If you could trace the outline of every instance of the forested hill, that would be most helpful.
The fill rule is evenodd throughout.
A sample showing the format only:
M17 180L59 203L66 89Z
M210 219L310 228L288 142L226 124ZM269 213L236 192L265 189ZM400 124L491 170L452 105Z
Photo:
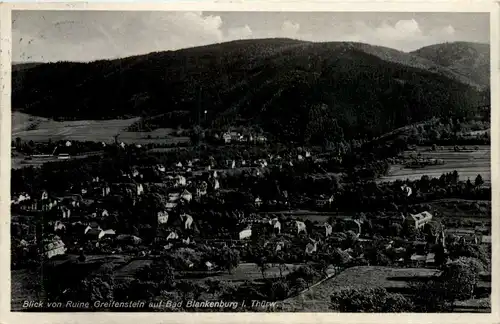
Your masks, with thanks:
M143 116L154 126L173 127L201 122L203 126L222 127L239 124L258 125L267 131L287 140L318 140L326 133L336 136L343 133L346 137L383 133L402 125L440 115L462 115L473 113L475 108L489 100L489 93L480 90L480 85L465 76L422 57L382 47L347 42L316 43L285 39L263 39L238 41L173 51L155 53L115 60L86 63L59 62L39 65L23 70L13 70L13 108L44 117L75 119L104 119ZM200 118L200 111L208 110L206 117Z
M457 74L467 77L478 84L489 87L490 83L490 46L487 44L467 42L453 42L433 45L422 48L412 53L419 56L432 61L444 67L448 68Z

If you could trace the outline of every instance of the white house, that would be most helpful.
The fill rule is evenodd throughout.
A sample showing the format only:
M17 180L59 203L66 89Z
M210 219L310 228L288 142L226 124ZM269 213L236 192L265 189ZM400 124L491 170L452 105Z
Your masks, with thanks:
M47 191L43 191L41 195L41 200L45 200L48 199L48 195Z
M213 184L214 190L218 190L220 187L220 185L218 179L214 179Z
M102 189L102 196L104 197L108 195L109 195L110 191L110 187L108 186L104 186Z
M417 229L423 228L426 224L433 220L433 215L426 211L414 215L412 214L407 217L406 218L406 222L410 223L412 225Z
M304 232L304 233L308 232L306 230L306 226L304 222L300 221L296 221L297 229L297 234L301 233L299 232Z
M313 242L308 243L306 246L305 252L308 254L311 254L317 251L317 242L313 241Z
M273 229L278 230L278 233L281 233L281 224L277 218L273 218L275 219L271 219L269 222L273 227Z
M62 218L65 219L70 218L71 214L71 210L68 208L64 206L62 206L61 209Z
M222 137L225 143L230 143L231 141L231 134L229 132L225 132L227 133L224 133Z
M192 199L192 195L189 191L185 189L181 194L180 197L187 202L190 202Z
M65 146L67 147L71 147L72 145L73 144L69 141L66 141Z
M325 232L327 233L325 233L327 237L331 235L332 233L332 226L330 224L326 223L324 224L325 228Z
M158 224L166 224L168 221L169 216L167 212L161 211L160 210L157 214Z
M242 230L239 234L239 239L241 240L251 237L252 233L251 229L244 229L246 230Z
M57 255L60 255L65 254L66 250L65 244L62 241L58 236L52 236L54 237L44 239L43 248L43 253L45 257L50 259L51 258Z
M186 184L186 179L185 177L181 175L177 175L175 178L175 186L185 186Z
M184 220L184 228L187 229L191 229L191 228L193 221L193 217L190 215L183 213L185 214L181 214L181 219Z
M254 203L256 207L260 207L262 204L262 199L260 197L256 197Z
M143 192L144 194L144 189L142 184L140 183L138 184L137 185L137 196L140 196Z
M178 234L175 232L170 232L171 233L167 236L166 240L168 241L169 240L174 240L179 238Z

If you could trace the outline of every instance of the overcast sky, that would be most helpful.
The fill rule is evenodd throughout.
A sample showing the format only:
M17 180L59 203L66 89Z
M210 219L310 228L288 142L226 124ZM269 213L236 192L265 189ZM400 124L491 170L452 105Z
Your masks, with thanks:
M489 14L481 13L342 13L338 12L324 13L270 12L150 12L62 11L18 11L12 13L13 25L13 62L35 61L39 62L58 61L87 61L143 54L154 51L173 50L189 47L240 39L276 37L283 37L313 41L356 41L390 47L405 51L409 51L432 44L455 41L468 41L489 43Z

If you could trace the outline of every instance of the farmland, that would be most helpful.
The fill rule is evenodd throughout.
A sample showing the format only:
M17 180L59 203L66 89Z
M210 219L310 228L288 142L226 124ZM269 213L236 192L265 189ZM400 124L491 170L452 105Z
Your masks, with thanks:
M139 118L104 120L57 121L46 118L38 117L18 112L12 112L12 138L20 137L24 141L44 142L50 139L53 141L66 140L105 142L112 142L115 135L119 135L119 140L127 144L146 144L159 142L169 144L189 141L189 137L176 137L171 135L174 130L169 128L165 128L157 129L151 132L129 132L125 129L140 119Z
M491 178L490 146L484 145L480 145L476 151L472 147L465 151L455 152L451 146L446 146L439 150L432 152L428 146L417 147L417 149L412 151L406 151L404 154L405 161L415 157L426 159L437 159L441 160L445 163L441 165L433 165L415 169L406 168L402 165L393 165L390 170L387 176L379 178L378 181L381 182L410 179L415 180L419 179L424 175L431 177L439 178L444 173L457 171L461 179L465 180L469 177L472 182L479 173L483 178L485 183L489 183Z

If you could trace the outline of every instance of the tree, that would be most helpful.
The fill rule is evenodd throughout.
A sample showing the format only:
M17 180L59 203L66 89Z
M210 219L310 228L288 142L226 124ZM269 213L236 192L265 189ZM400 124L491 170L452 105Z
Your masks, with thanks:
M205 281L205 282L208 288L208 292L212 294L212 296L215 296L216 293L222 290L222 283L220 280L212 278L210 278Z
M479 173L475 179L475 182L474 183L477 188L480 188L484 183L484 181L481 175Z
M221 253L221 265L228 270L229 273L231 273L233 269L237 267L240 261L240 255L238 250L227 248L225 248Z
M383 288L364 288L360 289L354 288L345 288L334 292L331 296L331 309L341 312L408 312L412 310L412 303L400 294L389 293Z
M278 280L280 281L273 282L271 286L271 298L274 300L282 300L288 297L289 292L289 288L288 284L284 281L282 280Z
M256 265L258 266L261 272L263 279L265 279L265 273L270 266L269 265L267 258L264 256L257 256L255 260Z
M476 286L479 280L479 273L483 268L479 260L471 258L461 258L446 265L440 277L443 284L444 293L445 299L453 304L455 301L468 299L473 297Z

